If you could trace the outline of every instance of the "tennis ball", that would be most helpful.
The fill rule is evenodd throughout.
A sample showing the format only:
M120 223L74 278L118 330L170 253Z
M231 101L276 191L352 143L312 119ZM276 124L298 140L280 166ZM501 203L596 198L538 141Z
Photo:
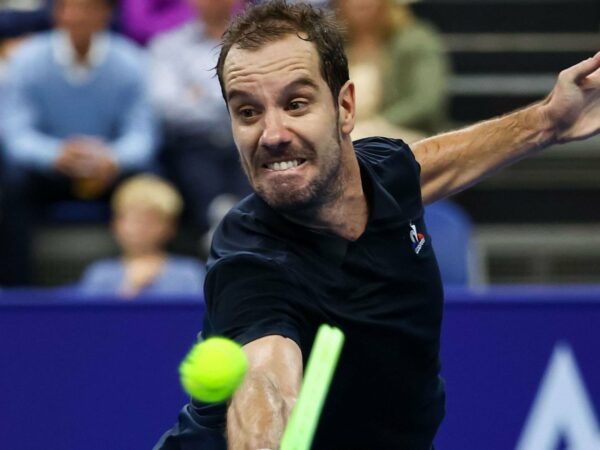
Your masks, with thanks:
M244 378L248 365L247 358L240 345L229 339L221 337L212 337L195 345L181 363L179 367L180 378L184 390L194 399L208 403L215 403L224 401L231 397Z

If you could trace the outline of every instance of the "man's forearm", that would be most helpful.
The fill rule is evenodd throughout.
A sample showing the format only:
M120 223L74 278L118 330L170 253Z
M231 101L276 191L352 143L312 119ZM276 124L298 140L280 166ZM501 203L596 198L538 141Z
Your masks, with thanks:
M509 164L551 144L588 138L600 132L600 52L593 56L561 72L552 91L545 100L518 111L496 119L489 120L459 131L445 134L421 141L413 145L415 156L421 165L421 185L424 203L429 203L463 190Z
M414 154L421 166L421 184L424 203L430 203L463 190L489 176L500 169L553 143L554 139L554 132L545 116L544 109L544 101L504 116L479 123L463 129L428 138L413 145Z
M227 425L228 450L237 450L278 449L294 400L284 396L278 386L264 373L259 372L254 374L249 373L241 387L237 391L228 410Z

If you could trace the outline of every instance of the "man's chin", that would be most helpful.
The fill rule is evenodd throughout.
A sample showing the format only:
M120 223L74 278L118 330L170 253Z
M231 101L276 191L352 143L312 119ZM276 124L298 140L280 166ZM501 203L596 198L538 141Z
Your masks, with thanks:
M287 193L285 196L272 193L258 192L257 193L270 207L279 212L284 213L290 213L297 212L313 208L317 205L316 199L309 192Z

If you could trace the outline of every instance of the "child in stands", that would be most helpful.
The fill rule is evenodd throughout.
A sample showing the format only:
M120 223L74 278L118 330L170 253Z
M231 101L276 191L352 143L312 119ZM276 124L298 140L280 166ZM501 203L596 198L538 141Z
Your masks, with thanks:
M130 299L139 295L201 295L205 270L203 265L195 259L167 254L165 247L170 240L176 234L178 218L184 205L179 194L171 184L154 175L139 175L126 180L115 192L112 199L113 218L112 231L122 251L121 258L102 260L91 265L85 272L79 286L80 292L90 295L115 295L126 299Z

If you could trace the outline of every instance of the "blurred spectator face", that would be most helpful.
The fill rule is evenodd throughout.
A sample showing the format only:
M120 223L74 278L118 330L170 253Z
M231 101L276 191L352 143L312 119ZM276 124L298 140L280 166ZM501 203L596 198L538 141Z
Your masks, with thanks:
M380 22L387 10L387 4L388 0L338 0L337 5L343 19L352 30L359 31L366 29L376 28L381 26Z
M82 42L89 41L92 35L103 30L108 27L111 18L112 8L107 0L56 0L54 10L54 15L56 26L68 32L75 45Z
M128 205L127 207L117 211L113 223L113 231L118 242L125 254L138 255L148 253L153 253L163 250L165 245L175 235L175 226L174 219L155 209L144 206L140 206Z
M236 0L190 0L193 7L197 10L204 21L210 23L221 22L230 18L233 8L240 1Z

